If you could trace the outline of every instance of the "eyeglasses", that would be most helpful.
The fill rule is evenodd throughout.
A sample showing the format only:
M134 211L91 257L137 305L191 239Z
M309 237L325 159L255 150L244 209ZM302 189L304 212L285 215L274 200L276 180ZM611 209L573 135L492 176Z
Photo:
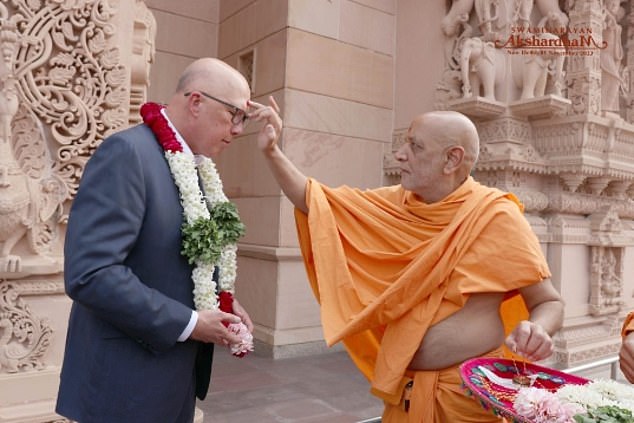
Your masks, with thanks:
M205 97L213 100L229 108L228 110L232 117L231 121L233 125L237 125L241 124L245 127L248 121L248 115L246 111L240 108L222 100L208 94L202 91L196 91ZM185 98L194 92L188 92L184 93Z

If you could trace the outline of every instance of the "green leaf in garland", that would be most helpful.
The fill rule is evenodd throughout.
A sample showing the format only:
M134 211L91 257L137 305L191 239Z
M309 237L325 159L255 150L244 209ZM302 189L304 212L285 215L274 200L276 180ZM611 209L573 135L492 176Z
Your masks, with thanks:
M634 423L634 417L630 410L623 409L615 406L600 406L587 411L587 413L576 415L574 417L575 422L580 423Z
M215 205L210 211L211 217L209 218L217 223L219 234L219 240L223 247L229 244L236 243L241 236L244 235L245 229L244 225L241 221L236 206L231 202L223 202Z
M181 254L187 258L189 263L193 264L198 260L208 264L215 263L219 258L224 245L222 245L221 232L217 224L214 220L199 218L191 224L184 223L182 227L182 247Z

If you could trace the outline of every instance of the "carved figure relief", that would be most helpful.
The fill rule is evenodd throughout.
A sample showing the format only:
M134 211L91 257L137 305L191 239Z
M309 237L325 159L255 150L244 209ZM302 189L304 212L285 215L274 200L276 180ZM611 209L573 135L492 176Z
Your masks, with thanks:
M30 199L28 188L28 178L15 158L12 147L11 126L12 121L18 110L18 98L16 88L16 81L12 74L13 66L13 58L18 45L18 37L15 20L9 20L8 9L0 3L0 150L0 272L15 271L20 270L20 257L10 254L14 246L24 235L28 227L28 219Z
M46 322L34 316L28 305L21 299L16 289L8 282L0 283L0 373L14 373L20 371L43 368L42 358L50 342L52 331Z
M22 296L24 287L31 286L33 275L60 275L63 265L61 242L70 202L75 194L85 164L92 153L105 137L137 120L138 108L145 100L149 77L149 66L154 54L155 20L141 0L128 0L134 12L125 15L130 19L118 21L117 6L126 7L124 0L54 0L46 2L26 0L0 2L0 374L38 370L46 366L43 361L52 337L51 327L30 308ZM131 40L118 45L114 40L120 25L130 24ZM45 293L59 295L63 289L56 285L54 291ZM120 47L128 47L130 55L123 57Z
M624 10L620 5L620 0L606 0L603 11L604 19L604 25L602 34L605 47L600 53L601 73L601 110L609 112L619 112L619 107L620 91L624 88L622 60L624 55L621 37L622 28L619 22L624 15Z
M606 208L590 216L591 242L590 303L592 315L602 315L618 312L623 302L623 259L624 251L623 226L619 216L613 208Z
M592 247L591 252L592 259L591 272L591 290L590 299L591 313L594 315L602 315L614 313L619 310L623 302L622 260L623 252L623 248L611 247Z
M61 272L62 266L60 235L66 220L65 209L76 190L85 163L98 144L110 133L129 124L131 96L139 104L144 100L153 45L144 41L153 33L155 25L153 19L142 2L136 1L139 17L134 33L135 53L139 58L127 67L122 64L119 50L110 40L115 33L112 21L117 11L109 0L55 1L44 3L24 0L0 3L0 278L18 278L36 274L51 274Z
M510 102L519 99L530 99L550 93L562 97L564 86L563 80L566 51L558 35L550 32L566 27L568 18L555 1L539 1L535 3L541 14L540 22L531 22L533 0L475 0L475 2L455 1L440 25L447 38L445 55L448 59L448 69L459 67L462 86L458 97L467 98L480 95L489 100ZM447 80L456 76L447 71L439 86L443 90L438 94L445 98L456 98L445 90L452 85ZM531 42L545 45L549 48L527 50L523 40L531 38ZM518 91L505 80L514 82ZM510 68L511 80L506 78Z
M497 27L500 17L499 12L500 0L475 0L475 7L476 13L479 23L479 28L482 34L482 39L488 41L492 41L498 38Z
M566 48L561 44L559 47L549 48L539 54L528 55L528 57L521 61L513 60L512 68L514 80L516 84L522 91L520 97L522 99L526 99L543 96L546 92L547 84L549 77L552 83L552 88L551 93L558 96L562 96L562 92L564 85L564 63L566 56ZM564 23L559 14L553 12L546 16L537 24L537 28L562 28ZM540 32L536 38L539 42L543 42L547 45L557 45L561 41L559 36L548 32Z
M462 90L464 97L478 96L482 94L486 99L495 100L495 94L496 74L500 76L501 72L496 70L496 49L492 41L484 41L484 38L476 37L472 37L464 40L461 46L460 63L463 86Z

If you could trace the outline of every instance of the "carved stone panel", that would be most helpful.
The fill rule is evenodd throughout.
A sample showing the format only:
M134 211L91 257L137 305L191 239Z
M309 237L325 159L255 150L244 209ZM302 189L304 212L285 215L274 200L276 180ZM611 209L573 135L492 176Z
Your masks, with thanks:
M155 20L142 0L11 0L0 3L0 420L12 422L67 422L53 412L68 316L69 300L64 296L61 272L63 268L63 242L69 208L78 186L85 164L96 148L108 135L139 121L138 109L146 99L150 64L154 55Z
M76 191L85 163L99 143L109 134L139 120L135 109L131 118L131 104L136 110L145 97L149 65L153 52L153 41L146 41L154 36L154 19L141 1L86 0L78 1L57 0L43 3L39 1L16 0L0 3L0 174L0 278L14 279L36 274L55 274L62 270L61 243L68 207ZM118 39L122 34L132 36L128 41ZM132 18L133 22L125 22L121 14Z
M593 246L591 249L591 270L590 281L591 285L590 306L591 314L597 316L615 313L620 311L623 301L623 282L622 278L623 272L623 248L613 247L603 247Z
M44 368L43 356L51 340L52 330L46 321L36 316L11 283L5 282L0 284L0 373L13 373Z

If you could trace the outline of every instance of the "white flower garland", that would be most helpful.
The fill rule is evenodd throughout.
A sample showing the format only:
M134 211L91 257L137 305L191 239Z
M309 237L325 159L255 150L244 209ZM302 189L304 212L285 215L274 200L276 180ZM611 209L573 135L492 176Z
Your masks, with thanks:
M602 379L597 379L586 385L566 385L560 388L556 393L559 398L570 403L576 403L582 405L587 409L594 408L601 406L616 406L623 409L629 410L634 414L634 388L629 385L612 380Z
M194 266L192 273L194 303L197 310L219 310L235 314L233 297L237 271L237 240L244 230L234 205L230 203L224 193L221 179L212 160L206 157L194 155L164 112L164 107L156 103L145 103L140 110L144 123L150 127L164 151L168 166L178 189L184 217L183 236L183 253ZM237 336L239 341L228 345L233 355L243 357L254 348L252 335L243 321L236 323L224 323L229 331ZM191 230L196 231L201 230L211 237L198 245L193 245L184 238L191 237ZM221 212L221 224L222 240L214 240L213 230L219 229L212 225L212 213ZM219 269L219 294L213 278L215 268ZM220 251L213 250L213 242L220 242ZM199 184L199 177L202 188L207 195L204 195ZM194 242L199 243L200 239Z
M513 405L517 413L535 423L574 423L578 421L591 422L597 421L593 418L587 417L586 413L593 413L600 407L613 407L634 413L634 390L631 386L611 380L598 379L585 385L568 384L561 387L555 392L544 389L533 387L520 388ZM616 422L632 422L632 417L624 417L626 421L622 418L610 420ZM576 416L583 416L583 420L577 420Z
M195 157L190 153L165 151L165 155L176 184L179 190L185 218L189 225L199 219L210 219L209 208L213 208L216 204L229 201L223 191L222 183L212 159L202 156ZM237 248L236 244L229 244L222 251L220 258L217 263L206 263L201 260L196 260L192 276L194 283L194 302L197 310L218 309L218 301L216 295L216 284L213 280L214 267L219 267L219 280L220 290L234 293L235 280L237 272L236 255ZM198 161L198 169L203 189L207 195L203 195L198 184L198 175L196 163Z

